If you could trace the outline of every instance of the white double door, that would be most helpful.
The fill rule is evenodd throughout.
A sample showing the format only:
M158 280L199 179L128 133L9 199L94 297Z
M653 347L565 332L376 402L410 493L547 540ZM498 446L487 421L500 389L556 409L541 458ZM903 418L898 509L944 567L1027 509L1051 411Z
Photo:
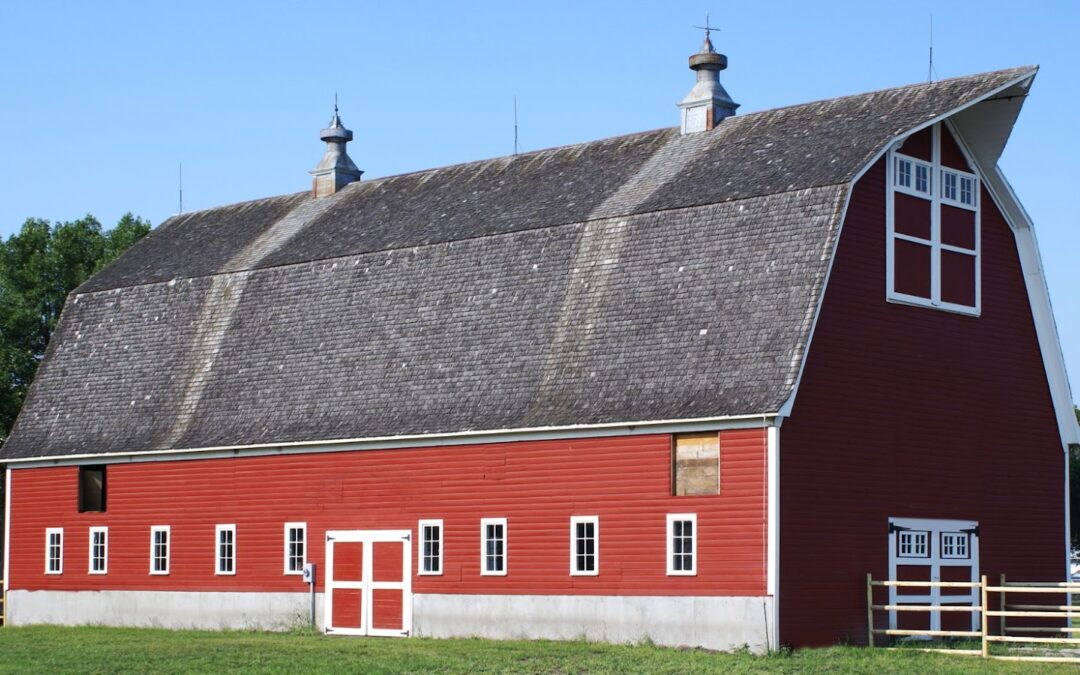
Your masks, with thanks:
M979 530L977 521L910 518L889 518L889 552L890 580L977 583L979 579ZM889 605L958 606L979 606L979 589L974 587L889 587ZM889 611L890 628L905 628L939 630L978 630L981 619L978 612L947 611L918 612L910 611Z
M407 530L331 530L326 533L326 572L324 602L324 630L330 634L403 637L411 634L412 620L411 569L411 532Z

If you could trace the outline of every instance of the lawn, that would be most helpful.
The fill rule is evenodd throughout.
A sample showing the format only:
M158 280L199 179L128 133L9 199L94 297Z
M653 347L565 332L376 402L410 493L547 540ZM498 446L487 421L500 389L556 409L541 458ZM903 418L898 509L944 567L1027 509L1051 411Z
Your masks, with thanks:
M743 673L991 673L1075 672L1074 667L984 661L978 658L924 653L913 650L891 651L849 647L791 651L768 656L661 648L649 645L612 645L582 642L343 638L307 633L221 632L93 627L73 628L36 626L0 628L0 672L35 673L383 673L414 672L471 673L494 672L546 673L683 673L706 672Z

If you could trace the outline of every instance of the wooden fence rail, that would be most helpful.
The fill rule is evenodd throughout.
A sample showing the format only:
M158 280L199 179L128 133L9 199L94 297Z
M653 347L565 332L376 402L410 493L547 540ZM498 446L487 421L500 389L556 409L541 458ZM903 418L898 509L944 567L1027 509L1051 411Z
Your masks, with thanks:
M1070 605L1072 593L1080 594L1080 583L1060 582L1007 582L1004 573L998 585L991 586L984 574L979 582L908 581L875 580L867 573L866 585L868 647L874 648L876 635L904 637L951 638L980 638L982 649L926 649L957 654L974 655L1002 660L1080 664L1080 656L1050 656L1043 654L990 654L991 643L1007 645L1042 645L1064 647L1080 645L1080 638L1073 637L1080 629L1072 626L1072 619L1080 616L1080 608ZM875 612L966 612L979 615L980 630L947 630L875 628ZM874 602L874 591L876 587L929 588L965 588L978 589L979 603L970 605L946 605L886 604ZM1024 596L1031 594L1043 594L1070 595L1065 605L1052 602L1038 604L1030 599L1020 603L1009 603L1009 594ZM1006 619L1021 617L1040 619L1061 619L1062 626L1013 626ZM992 635L989 629L989 618L999 619L999 634ZM1059 637L1039 637L1020 635L1014 633L1028 633L1057 634ZM997 609L993 609L989 603L990 594L997 594Z

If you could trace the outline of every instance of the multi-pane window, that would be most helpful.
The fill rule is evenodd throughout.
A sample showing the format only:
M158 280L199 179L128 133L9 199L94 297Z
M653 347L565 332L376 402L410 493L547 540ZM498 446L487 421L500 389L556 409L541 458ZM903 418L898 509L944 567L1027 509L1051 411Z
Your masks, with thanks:
M161 575L165 575L169 573L170 550L170 526L152 526L150 538L150 574Z
M964 559L969 558L968 534L963 532L943 532L941 535L941 558Z
M970 167L947 127L936 125L917 134L925 143L912 143L911 152L924 155L925 160L907 156L908 142L891 153L891 177L888 194L887 296L889 300L943 309L968 314L978 314L980 310L980 217L978 201L979 181L977 174L959 167ZM940 176L939 187L934 185L934 175Z
M219 575L231 575L236 573L236 526L232 524L216 525L216 536L215 573Z
M46 561L45 572L48 574L62 574L63 570L63 537L64 533L63 528L46 528L46 535L45 557Z
M570 574L575 575L597 575L599 570L598 561L598 517L594 516L571 517L570 524Z
M108 530L104 527L92 527L89 531L89 573L94 574L103 574L107 573L107 552Z
M486 575L507 575L507 520L503 518L486 518L481 520L482 557L481 574Z
M668 514L667 519L667 575L696 575L696 514Z
M924 531L908 530L902 530L897 533L898 537L898 557L913 558L924 558L929 556L928 541L928 532Z
M300 522L285 523L284 530L284 540L285 574L302 574L304 565L306 561L306 523Z
M420 554L419 575L439 575L443 573L442 559L443 551L443 520L419 520L418 529L420 541Z

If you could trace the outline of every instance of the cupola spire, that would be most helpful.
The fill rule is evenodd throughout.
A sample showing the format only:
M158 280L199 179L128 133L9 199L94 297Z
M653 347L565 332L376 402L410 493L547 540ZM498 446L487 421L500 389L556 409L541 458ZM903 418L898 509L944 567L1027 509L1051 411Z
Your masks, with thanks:
M689 57L689 67L696 72L697 81L691 91L678 105L681 110L681 133L686 134L709 130L725 118L734 115L738 105L730 97L719 81L719 72L727 68L727 56L717 53L711 41L711 31L717 28L710 26L706 15L705 26L694 26L705 31L705 39L700 51Z
M312 189L315 198L333 194L349 183L360 180L362 173L348 156L345 145L353 139L353 132L345 128L339 116L337 97L335 93L334 112L327 128L323 129L320 134L320 139L326 143L326 150L321 162L309 173L313 176Z

